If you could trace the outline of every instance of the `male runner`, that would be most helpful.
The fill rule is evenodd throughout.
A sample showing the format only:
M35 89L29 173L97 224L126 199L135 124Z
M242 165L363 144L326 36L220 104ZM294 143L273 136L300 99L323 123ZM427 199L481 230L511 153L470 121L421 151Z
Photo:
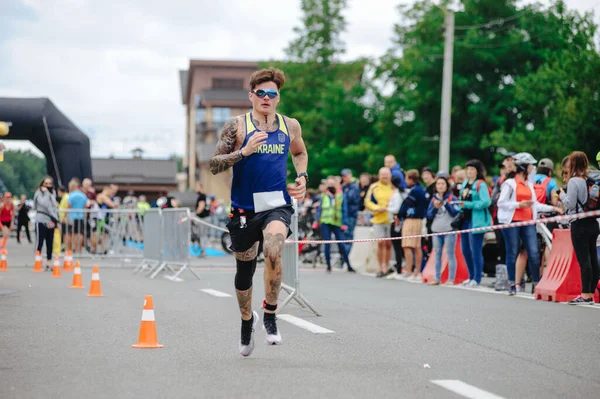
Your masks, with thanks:
M235 289L242 318L241 337L239 348L242 356L249 356L254 348L254 330L259 320L258 312L252 310L252 281L256 266L259 242L262 242L266 265L264 271L265 295L263 324L266 331L266 343L272 345L281 344L282 340L277 327L275 315L282 276L282 249L289 230L293 209L290 196L300 201L304 199L308 179L307 170L308 157L298 121L275 113L280 96L279 92L285 81L283 71L273 68L256 71L251 77L249 98L253 106L252 111L229 120L225 125L210 163L211 173L216 174L233 167L233 177L231 193L231 212L227 227L231 236L231 249L235 253L236 263ZM292 155L293 163L297 173L295 184L286 185L288 150Z

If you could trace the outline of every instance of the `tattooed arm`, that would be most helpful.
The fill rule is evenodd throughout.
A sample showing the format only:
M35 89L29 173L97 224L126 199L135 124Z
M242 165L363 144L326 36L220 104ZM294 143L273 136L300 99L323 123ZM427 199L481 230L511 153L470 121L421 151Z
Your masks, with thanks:
M287 118L287 124L290 130L290 136L291 142L290 147L290 151L292 155L292 160L297 173L298 174L302 173L307 171L308 161L308 156L306 147L302 137L302 132L300 124L297 120L292 118Z
M210 160L210 169L212 174L215 175L224 171L232 167L236 162L240 161L243 157L240 151L235 151L238 144L238 133L240 129L240 121L238 117L230 119L225 125L218 142L216 146L216 152Z
M308 154L302 136L301 128L299 123L296 119L288 118L287 126L289 127L290 137L291 142L290 147L290 151L292 155L292 160L297 173L298 174L307 172L308 160ZM288 194L300 202L304 199L306 192L306 186L308 181L306 177L302 176L295 179L295 187L288 186Z

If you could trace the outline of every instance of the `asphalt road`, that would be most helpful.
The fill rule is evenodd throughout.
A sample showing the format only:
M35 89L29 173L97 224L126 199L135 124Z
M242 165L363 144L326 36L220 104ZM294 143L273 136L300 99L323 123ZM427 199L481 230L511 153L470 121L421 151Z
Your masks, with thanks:
M279 325L285 344L275 347L263 345L264 331L257 330L257 346L251 358L241 358L237 351L240 323L233 287L233 262L227 258L202 260L203 265L220 267L197 267L201 280L184 273L185 282L176 283L159 277L154 280L132 274L131 269L101 264L102 298L88 298L92 261L84 260L83 280L86 290L69 289L72 273L63 273L63 279L51 279L49 273L33 274L25 261L18 260L24 249L9 248L9 272L0 273L0 398L225 398L238 397L449 398L545 398L598 397L600 393L600 306L584 308L532 300L528 296L514 297L476 290L418 284L336 272L328 275L321 269L304 269L300 274L303 294L324 316L318 317L292 303L281 312L326 329L328 333L315 333L280 318ZM153 296L160 349L144 350L130 348L137 340L145 294ZM256 271L254 306L259 307L263 297L262 270ZM211 289L230 297L215 296L201 289Z

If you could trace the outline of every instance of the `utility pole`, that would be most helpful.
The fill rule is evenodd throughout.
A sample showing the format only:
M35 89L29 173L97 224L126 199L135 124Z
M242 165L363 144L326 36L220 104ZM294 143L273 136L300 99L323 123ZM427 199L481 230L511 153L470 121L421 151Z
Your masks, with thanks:
M451 10L444 9L445 15L445 34L444 57L443 72L442 95L442 101L440 126L439 170L450 173L450 141L451 119L452 89L453 61L455 16Z

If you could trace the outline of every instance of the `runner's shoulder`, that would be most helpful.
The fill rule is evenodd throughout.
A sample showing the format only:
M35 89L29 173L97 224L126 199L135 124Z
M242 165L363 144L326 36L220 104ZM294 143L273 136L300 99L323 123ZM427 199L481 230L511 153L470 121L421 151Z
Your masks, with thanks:
M281 115L291 135L293 136L299 133L301 134L301 127L299 122L297 119L293 118L283 115Z

